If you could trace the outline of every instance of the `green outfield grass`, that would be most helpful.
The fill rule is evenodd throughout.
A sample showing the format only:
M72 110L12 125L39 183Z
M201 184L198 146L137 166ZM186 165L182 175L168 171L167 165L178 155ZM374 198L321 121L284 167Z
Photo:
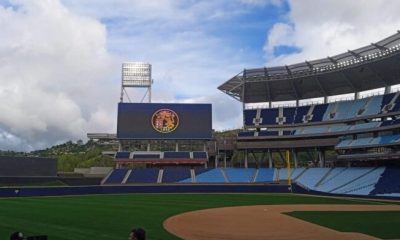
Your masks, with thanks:
M270 204L371 204L371 201L338 199L286 194L131 194L127 195L103 195L59 197L14 198L0 199L0 239L7 239L11 232L19 230L28 235L48 234L50 240L86 240L93 239L100 240L127 239L128 233L132 227L142 227L147 231L148 239L177 239L163 229L162 224L166 218L184 212L202 209L230 206L236 206Z
M308 212L298 211L285 214L310 222L343 232L358 232L384 239L400 239L400 211L383 211L375 212L377 211L353 212L342 211L334 212L327 211L317 212Z

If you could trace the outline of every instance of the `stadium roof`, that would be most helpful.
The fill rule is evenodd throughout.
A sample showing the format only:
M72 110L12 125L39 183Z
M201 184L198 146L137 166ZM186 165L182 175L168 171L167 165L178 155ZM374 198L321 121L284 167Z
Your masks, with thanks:
M347 52L331 57L284 66L249 69L244 70L221 85L218 89L242 102L247 103L287 101L330 96L364 91L393 85L400 84L400 30L397 33L376 43L354 50L348 50Z

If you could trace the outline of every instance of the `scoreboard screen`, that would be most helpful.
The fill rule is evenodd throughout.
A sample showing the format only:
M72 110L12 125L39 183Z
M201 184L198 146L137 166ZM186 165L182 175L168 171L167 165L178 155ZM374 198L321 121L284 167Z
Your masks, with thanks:
M149 103L118 103L117 138L122 139L211 139L212 131L212 121L211 104L171 104Z

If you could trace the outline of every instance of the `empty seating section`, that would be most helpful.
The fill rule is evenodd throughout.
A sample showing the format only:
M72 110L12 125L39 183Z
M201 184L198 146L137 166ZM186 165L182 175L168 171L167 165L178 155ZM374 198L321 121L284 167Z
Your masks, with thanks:
M256 132L239 132L238 135L238 137L254 137L254 133Z
M370 195L374 195L393 196L400 196L400 168L389 168L389 167L385 169L385 170L381 175L381 176L375 186L374 190L370 192Z
M375 128L380 126L381 122L370 122L368 123L358 124L350 126L348 130L359 130L364 129Z
M208 159L207 152L193 152L193 159Z
M375 169L374 169L366 174L354 180L345 186L335 191L337 193L353 194L360 195L367 195L372 191L374 190L376 184L380 178L381 174L385 171L385 167L380 167Z
M307 127L303 128L301 132L298 134L296 131L296 135L303 134L316 134L329 132L328 131L329 128L325 126L326 127L321 126L323 127Z
M300 106L302 107L297 107L294 119L294 123L303 123L303 119L306 114L307 116L308 111L310 110L310 106Z
M282 109L281 114L279 108L261 109L248 109L244 110L244 124L247 126L254 126L257 113L257 111L260 111L260 117L263 121L258 124L263 125L275 125L282 123L288 125L293 124L300 124L306 122L317 122L335 120L344 120L359 117L367 117L382 113L385 106L391 102L396 93L391 93L391 94L375 96L368 98L346 101L337 102L326 104L322 104L314 105L309 118L307 115L311 107L312 106L287 107ZM396 97L393 108L388 112L395 112L400 111L400 97Z
M257 110L244 110L244 117L245 125L249 126L254 125L254 122L253 121L256 117Z
M388 196L400 196L400 168L378 167L338 167L334 168L296 168L292 169L292 180L297 183L310 189L323 192L342 194ZM194 167L195 178L192 179L191 167L165 167L163 171L162 183L251 183L272 182L278 180L288 180L288 175L287 168L276 169L274 168L227 168L207 169L203 167ZM144 169L131 169L130 174L127 178L126 177L128 173L129 169L114 169L112 173L107 177L105 184L122 184L125 178L126 184L135 183L157 183L160 171L158 168L148 168Z
M330 169L328 168L308 168L303 174L297 178L296 182L298 182L304 186L310 189L314 189L314 186L327 174Z
M395 93L389 93L391 94L384 95L382 96L382 100L380 108L383 109L386 105L390 103L395 95Z
M197 159L206 160L208 157L207 152L203 151L190 152L184 151L176 152L170 151L168 152L117 152L115 159L123 159L144 160L160 160L164 159L171 160L177 160L182 159L180 160Z
M283 116L285 119L284 123L287 124L292 124L294 121L296 110L296 108L295 107L291 107L289 108L283 108Z
M190 152L164 152L164 159L190 159Z
M394 107L388 112L396 112L400 110L400 97L399 97L395 100L394 105L395 103Z
M129 159L130 155L130 152L124 151L119 151L121 152L117 152L115 156L116 159Z
M237 183L248 183L253 182L253 180L256 170L253 168L226 168L222 171L224 171L228 180L228 182Z
M138 160L154 159L160 159L160 154L140 154L136 153L133 155L133 159Z
M278 117L279 110L276 108L272 109L262 109L261 112L261 118L263 119L262 124L263 125L273 125L277 124L276 118Z
M381 105L381 104L383 100L383 96L381 95L378 96L370 97L369 102L368 102L364 112L363 112L358 116L364 116L375 115L380 113L382 108Z
M196 174L196 182L199 183L221 183L226 182L223 174L221 169L214 169L198 174Z
M260 131L258 134L258 136L278 136L279 134L279 132L277 131Z
M393 125L400 124L400 119L396 119L394 120L387 120L382 122L380 126L382 127L387 126Z
M260 168L259 170L258 168L258 173L256 179L253 181L258 182L271 182L275 180L274 178L275 174L275 168Z
M291 168L291 179L295 179L301 174L302 174L305 169L306 168ZM282 168L280 169L279 170L279 179L277 180L288 180L288 169L286 168Z
M340 188L345 186L354 180L361 177L366 174L370 171L374 169L366 167L364 168L359 168L353 167L355 168L338 168L335 172L335 169L330 172L328 176L327 175L324 181L323 181L315 188L314 189L319 191L328 192L332 192L337 193L337 192Z
M188 167L167 167L165 168L164 168L162 180L163 183L169 183L178 182L182 181L186 179L191 179L190 168Z
M354 118L358 116L359 110L363 109L369 99L367 98L363 98L365 99L360 99L352 101L340 102L338 104L337 114L336 114L334 119L338 119L342 120L345 119L349 119Z
M332 103L328 104L328 105L325 112L324 112L322 121L327 121L332 120L334 119L336 114L337 108L338 103L336 102L334 103Z
M327 110L328 106L328 104L322 104L318 105L315 105L315 106L312 113L313 116L310 122L319 122L323 120L324 115Z
M121 184L124 178L128 171L128 169L114 169L110 175L108 177L105 182L105 184Z
M374 138L371 137L352 140L346 139L348 140L343 140L338 144L334 147L337 149L346 148L356 148L371 147L375 147L380 145L391 144L395 144L400 142L400 135L385 135L387 136L382 136Z
M133 169L126 182L127 183L157 183L157 181L159 173L159 169L157 168L144 168L142 169Z

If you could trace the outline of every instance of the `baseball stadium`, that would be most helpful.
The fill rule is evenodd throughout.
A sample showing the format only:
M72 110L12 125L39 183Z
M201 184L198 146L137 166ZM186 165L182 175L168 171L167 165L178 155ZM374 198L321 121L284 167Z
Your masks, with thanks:
M117 133L87 133L88 138L101 144L113 144L116 150L102 153L114 157L115 167L84 170L83 178L66 178L57 173L57 160L49 158L21 157L0 157L0 237L6 240L14 231L22 231L28 239L75 240L98 239L125 239L132 227L144 228L147 239L231 239L400 239L400 93L400 31L378 42L322 59L281 66L246 69L221 84L218 89L229 97L233 97L242 105L243 127L230 136L218 136L213 129L211 103L151 103L151 65L142 63L123 63L121 97L118 107ZM123 101L129 87L148 88L149 103L135 103ZM64 186L50 186L41 184L55 179L66 182ZM21 183L18 187L6 185L14 182Z

